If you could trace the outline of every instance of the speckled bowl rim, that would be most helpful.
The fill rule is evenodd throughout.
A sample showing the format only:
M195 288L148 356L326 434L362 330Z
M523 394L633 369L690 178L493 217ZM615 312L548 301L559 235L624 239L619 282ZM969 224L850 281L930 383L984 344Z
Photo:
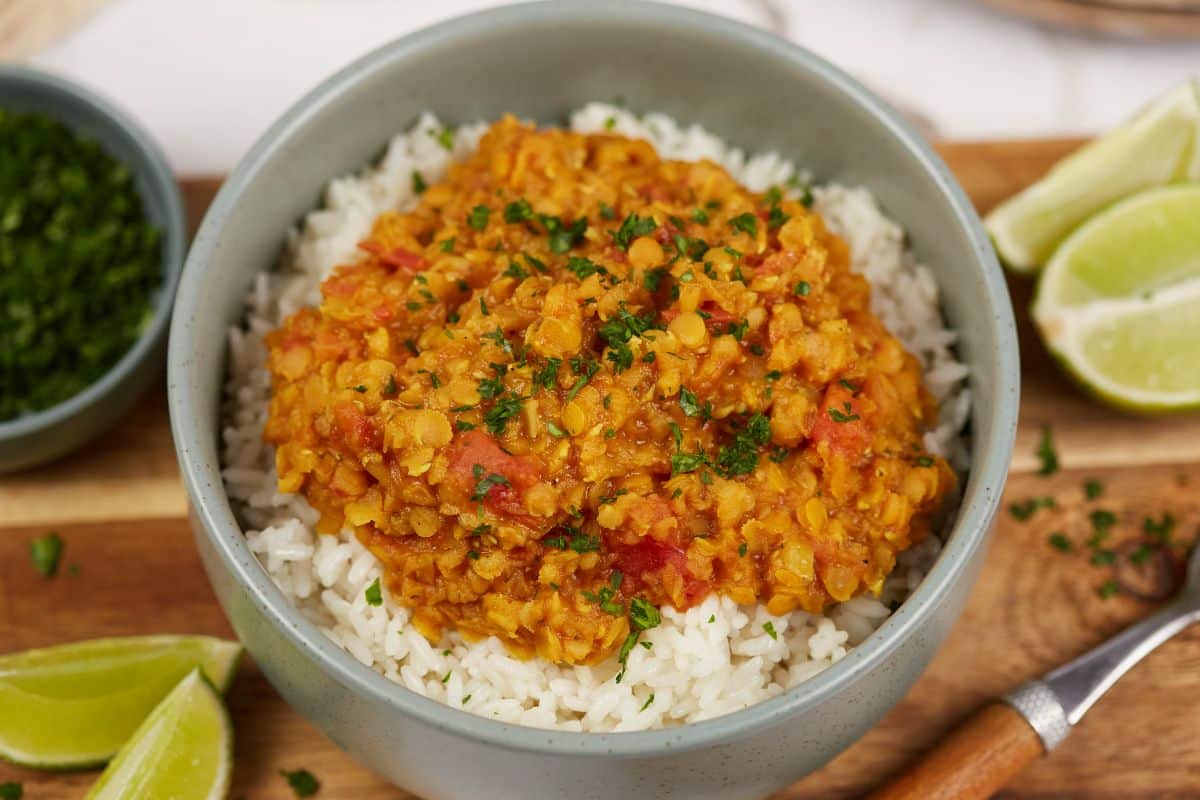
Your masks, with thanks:
M299 101L264 134L238 165L218 195L194 243L182 280L171 335L168 379L172 425L184 478L197 518L223 564L273 626L345 689L395 710L398 726L408 717L445 732L499 748L555 756L641 758L717 745L761 730L817 706L879 666L926 621L950 591L957 575L984 543L1000 499L1016 432L1018 363L1015 324L1001 270L972 205L940 158L896 113L849 76L813 54L764 31L714 15L648 2L587 3L556 0L504 7L449 20L393 41L346 67ZM225 494L218 463L204 463L192 453L191 443L216 436L216 420L199 421L188 390L186 366L195 345L191 328L206 264L211 256L221 222L269 157L318 111L365 76L446 40L563 16L602 19L615 13L646 26L687 26L735 40L806 69L868 111L932 177L971 243L975 261L961 266L978 272L988 306L976 311L993 327L1000 348L993 356L1004 386L998 386L991 441L974 443L985 452L971 476L951 535L937 562L913 594L873 634L828 669L780 695L731 714L674 728L638 732L584 733L545 730L486 719L421 696L383 677L329 640L286 599L250 551Z
M138 366L154 354L156 346L166 334L184 262L187 240L186 222L181 192L168 161L150 134L128 114L94 92L72 81L38 69L18 65L0 64L0 103L2 103L2 87L11 82L23 83L51 98L66 96L90 109L99 123L116 129L132 141L146 176L155 184L163 197L164 237L163 281L153 298L154 312L152 319L133 344L112 367L82 391L61 402L43 410L0 423L0 441L45 432L97 404L121 387ZM149 200L139 191L139 196L144 204Z

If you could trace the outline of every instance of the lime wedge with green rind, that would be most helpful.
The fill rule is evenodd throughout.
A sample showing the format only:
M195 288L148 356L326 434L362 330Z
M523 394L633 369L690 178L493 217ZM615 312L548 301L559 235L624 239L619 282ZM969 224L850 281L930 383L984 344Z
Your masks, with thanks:
M93 640L0 656L0 758L36 768L67 769L99 765L112 757L149 713L185 676L199 667L215 686L225 689L231 679L241 649L239 644L203 636L152 636Z
M1119 407L1142 412L1166 412L1200 407L1200 183L1187 183L1149 189L1118 203L1084 224L1063 243L1042 274L1031 314L1047 346L1082 384L1096 395Z
M184 678L147 717L99 778L85 798L91 800L218 800L227 794L232 770L232 725L220 696L197 669Z
M1033 272L1046 263L1059 243L1084 220L1115 201L1146 188L1179 181L1200 180L1200 81L1190 80L1166 93L1125 123L1059 162L1045 177L991 211L984 222L1003 261L1015 272Z

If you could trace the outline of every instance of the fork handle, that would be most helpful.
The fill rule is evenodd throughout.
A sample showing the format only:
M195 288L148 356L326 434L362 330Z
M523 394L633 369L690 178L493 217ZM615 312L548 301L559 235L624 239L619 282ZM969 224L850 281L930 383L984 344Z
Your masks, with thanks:
M984 800L1003 788L1021 771L1045 752L1041 739L1025 718L1006 702L992 702L963 724L921 759L889 784L868 795L866 800Z

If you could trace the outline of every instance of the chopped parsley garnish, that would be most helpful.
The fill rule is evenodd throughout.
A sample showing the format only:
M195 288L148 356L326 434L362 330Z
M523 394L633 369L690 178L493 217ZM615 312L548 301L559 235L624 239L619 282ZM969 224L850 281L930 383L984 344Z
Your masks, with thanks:
M451 237L440 242L440 251L444 253L452 253L456 242L456 237ZM460 281L459 288L466 292L467 289L463 287L464 281Z
M769 460L774 463L782 463L788 456L790 452L785 446L776 446L771 449L769 456Z
M916 459L917 465L921 467L932 467L935 463L935 459L929 456L921 456Z
M549 244L551 251L557 254L565 254L581 240L587 228L588 223L586 217L581 217L569 225L565 224L557 217L546 215L538 215L538 219L546 229L549 239Z
M506 223L515 224L527 221L533 219L534 213L528 201L522 198L507 205L504 210L504 219Z
M49 532L30 541L30 555L35 568L43 577L50 578L56 574L64 547L64 542L56 532Z
M1116 554L1113 550L1097 549L1092 554L1090 558L1090 563L1094 566L1106 566L1114 564L1116 560Z
M643 316L636 315L628 311L622 302L615 316L611 318L600 327L599 334L608 344L609 348L606 358L614 364L614 371L620 373L632 365L633 355L628 343L634 336L640 336L648 330L654 327L654 314L650 313Z
M454 144L454 129L451 127L445 127L435 136L438 142L446 151L452 151Z
M743 557L747 554L748 550L748 545L746 542L742 542L739 546L737 551L739 556Z
M631 213L622 223L618 230L610 233L616 244L623 250L628 250L633 240L639 237L648 235L658 228L657 224L652 217L640 217L635 214Z
M581 281L596 273L606 274L607 270L603 266L599 265L585 257L570 256L566 265L566 269L576 275Z
M1010 514L1015 518L1021 521L1029 519L1040 508L1055 508L1055 502L1052 497L1046 496L1038 498L1031 498L1021 502L1011 504L1009 508Z
M701 416L705 418L704 409L693 392L685 387L680 387L679 405L686 416L691 417Z
M532 379L535 388L541 388L549 391L554 389L557 383L557 376L562 363L561 358L549 358L541 369L534 373Z
M497 436L503 434L508 420L517 415L521 410L523 401L519 396L510 393L497 398L493 407L484 413L483 420L490 433Z
M472 501L483 501L493 487L500 486L506 486L511 485L508 479L502 475L495 473L487 473L484 467L479 464L475 464L472 469L472 473L477 482L471 496Z
M502 371L497 377L480 380L477 386L477 390L480 396L485 399L492 399L500 396L506 391L502 379Z
M772 621L769 620L763 623L762 628L773 640L778 640L778 635L775 629Z
M510 277L519 280L524 280L530 276L529 271L524 268L514 260L511 260L507 268L502 274L503 277Z
M410 338L404 340L403 344L410 353L411 355L415 356L419 355L419 351L417 346L415 340Z
M452 670L447 672L441 679L442 684L448 683L448 682L452 674Z
M718 452L715 463L715 469L723 477L728 478L734 476L752 473L758 464L758 449L770 441L771 434L770 423L767 417L760 413L756 413L748 418L744 427L734 432L734 442L721 448Z
M1073 546L1069 539L1061 532L1056 532L1051 534L1048 538L1050 545L1056 549L1063 552L1068 552L1072 550Z
M1041 463L1037 474L1047 476L1056 472L1059 467L1058 457L1054 448L1050 426L1045 424L1042 428L1042 435L1036 450L1036 454Z
M810 284L806 281L800 280L793 287L793 294L801 297L808 296L812 290Z
M702 452L698 452L691 454L680 452L672 454L671 461L672 476L693 472L708 463L708 457Z
M421 310L422 304L414 300L412 301L407 301L405 305L408 311L415 312Z
M681 429L678 424L673 421L670 421L669 426L677 449L682 445L683 435Z
M316 795L320 787L319 782L312 773L304 769L294 771L280 770L280 774L285 778L297 798L304 798Z
M394 376L390 375L384 387L382 392L384 396L394 396L399 391Z
M599 592L593 592L585 589L581 593L585 599L597 605L605 612L613 616L622 616L625 612L625 605L619 601L614 600L615 592L612 587L606 586L601 588Z
M1131 564L1138 565L1143 565L1150 557L1156 549L1142 542L1127 556Z
M530 267L539 272L545 274L549 272L549 270L545 263L537 258L532 256L527 253L522 253L523 256Z
M644 363L654 363L657 359L657 353L654 351L648 351L643 354L642 361Z
M738 341L741 341L744 337L749 327L749 323L746 319L738 322L732 322L728 323L727 333Z
M615 503L618 498L628 494L629 490L626 488L617 489L612 495L604 495L599 498L599 505L606 505Z
M558 425L552 421L547 421L546 426L549 433L556 438L563 438L567 436L567 432Z
M379 577L376 577L372 584L368 586L364 592L364 596L365 600L368 605L377 607L382 605L383 599L382 600L381 582Z
M659 610L643 597L634 597L630 603L630 621L636 630L643 631L656 627L661 624L661 616Z
M466 705L471 699L473 695L471 694L467 694L467 695L463 697L461 703L462 705Z
M709 215L707 211L701 208L697 208L691 215L691 220L699 224L707 224L709 221Z
M1107 580L1098 587L1097 592L1101 599L1108 599L1120 592L1119 584L1113 579Z
M5 782L0 784L0 800L20 800L23 796L23 788L22 784L15 782Z
M569 548L578 553L594 552L600 550L600 538L580 533L576 533L571 538L568 543Z
M827 409L830 417L835 423L846 423L860 420L859 415L855 414L850 403L846 401L843 405L844 411L831 407Z
M1156 520L1148 516L1143 519L1143 531L1147 538L1156 543L1161 545L1165 545L1169 542L1172 531L1175 525L1175 518L1169 513L1164 512L1160 520Z
M773 230L779 228L789 220L790 216L783 213L781 209L777 205L771 207L769 211L767 223L768 229Z
M735 231L742 231L755 238L757 234L757 218L752 212L746 212L728 220L730 225Z
M359 393L366 393L369 389L364 385L359 385L353 386L353 390Z
M477 426L473 423L461 419L456 421L455 424L456 429L460 431L467 431L474 430Z
M483 231L487 226L490 213L490 209L484 205L476 205L469 213L467 219L469 226L476 231Z
M655 697L655 693L651 693L638 711L643 712L654 702Z
M427 185L420 172L415 170L412 173L412 189L415 194L420 195L426 191Z
M492 342L506 353L512 354L513 350L511 344L508 340L502 328L497 326L494 331L482 334L481 338Z
M604 434L604 438L609 439L615 438L618 432L613 428L610 427L605 429Z
M668 274L668 270L661 267L648 269L643 276L643 285L645 289L651 292L656 292L661 284L662 279Z
M1097 499L1103 495L1104 489L1103 483L1096 479L1087 479L1084 483L1084 492L1087 499L1092 500Z
M599 204L599 214L601 218L607 221L611 221L616 219L616 212L614 208L606 203L602 201Z

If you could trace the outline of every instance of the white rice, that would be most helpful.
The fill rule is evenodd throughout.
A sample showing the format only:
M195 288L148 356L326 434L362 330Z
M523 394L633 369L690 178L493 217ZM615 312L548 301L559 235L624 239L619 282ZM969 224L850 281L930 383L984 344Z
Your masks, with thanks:
M263 336L300 307L319 303L319 282L334 266L351 260L378 213L412 206L411 172L418 169L428 182L443 178L449 163L472 152L486 126L482 123L457 129L451 153L436 140L443 127L428 113L410 131L394 138L380 164L329 184L323 209L311 212L291 237L280 271L260 274L247 301L245 327L230 330L231 365L223 432L224 480L246 528L247 542L277 585L328 637L362 662L409 690L478 715L524 725L578 731L627 731L675 725L730 713L780 693L832 665L880 625L893 607L913 590L941 547L934 536L902 556L880 599L859 596L820 615L798 612L775 618L760 607L739 607L727 598L712 597L683 613L664 607L662 624L643 635L652 648L634 647L623 683L613 681L618 666L566 667L511 657L497 639L468 643L452 632L434 646L409 625L409 612L385 593L383 606L368 606L363 592L380 574L376 559L347 531L336 537L315 534L316 513L301 496L278 494L272 449L261 441L270 392ZM942 325L935 279L909 254L900 227L881 213L868 189L829 185L815 189L816 208L851 247L854 268L871 279L874 312L923 364L927 384L940 403L939 427L927 434L926 447L965 468L967 451L962 431L968 415L967 369L950 350L956 335ZM571 115L571 128L589 133L606 129L651 141L664 158L714 160L755 191L803 178L792 163L771 152L750 157L697 126L683 127L661 113L643 116L595 102ZM770 621L777 637L763 629Z

